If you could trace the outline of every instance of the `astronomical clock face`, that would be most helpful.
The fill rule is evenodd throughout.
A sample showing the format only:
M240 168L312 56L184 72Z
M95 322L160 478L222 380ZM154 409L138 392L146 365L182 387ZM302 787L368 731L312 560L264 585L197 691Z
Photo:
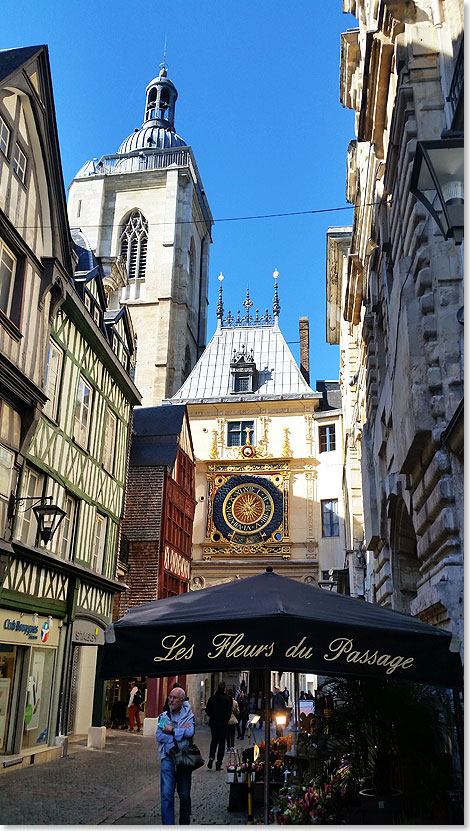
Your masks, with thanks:
M283 509L283 498L281 493L271 481L263 477L241 476L231 476L219 489L214 497L213 510L214 525L221 535L232 542L251 545L268 540L272 535L279 540L283 535L277 532L282 523Z

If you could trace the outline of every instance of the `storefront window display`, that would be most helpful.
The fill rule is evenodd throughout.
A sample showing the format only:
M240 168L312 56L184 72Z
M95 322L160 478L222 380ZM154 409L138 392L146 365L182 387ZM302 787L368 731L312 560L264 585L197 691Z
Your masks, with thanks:
M52 737L48 735L51 713L51 698L54 685L54 675L61 622L53 617L12 610L0 610L0 754L9 755L49 745Z
M11 704L11 696L16 655L16 647L10 645L0 644L0 753L5 752L6 736L6 732Z
M47 744L47 732L50 704L50 692L52 685L55 650L40 648L32 648L31 651L27 685L26 705L24 715L24 728L22 746L23 750L42 743Z

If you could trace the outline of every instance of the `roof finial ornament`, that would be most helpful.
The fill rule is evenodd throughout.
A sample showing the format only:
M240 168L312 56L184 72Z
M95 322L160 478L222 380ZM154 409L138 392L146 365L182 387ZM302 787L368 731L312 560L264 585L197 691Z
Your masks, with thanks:
M160 77L166 77L167 75L167 62L166 58L167 52L167 37L165 34L164 51L163 60L160 64Z
M278 273L277 268L273 273L273 277L275 281L274 293L273 304L273 315L275 318L279 316L280 312L280 305L278 295L278 286L277 282L279 275L279 271Z
M249 309L253 306L253 302L250 298L249 292L249 288L247 285L247 292L246 297L243 303L243 305L245 308L247 312L248 315L249 313Z
M217 316L218 320L222 321L224 313L222 293L222 283L224 276L221 271L218 277L220 283L219 290L219 296L217 308Z

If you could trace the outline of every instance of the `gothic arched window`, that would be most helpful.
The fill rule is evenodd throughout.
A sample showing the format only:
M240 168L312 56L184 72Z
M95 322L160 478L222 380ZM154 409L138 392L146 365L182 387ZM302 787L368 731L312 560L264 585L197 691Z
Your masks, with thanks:
M148 222L140 211L136 210L129 217L120 235L120 255L126 261L127 277L127 285L123 290L123 300L140 298L140 287L145 278L146 262L147 256Z

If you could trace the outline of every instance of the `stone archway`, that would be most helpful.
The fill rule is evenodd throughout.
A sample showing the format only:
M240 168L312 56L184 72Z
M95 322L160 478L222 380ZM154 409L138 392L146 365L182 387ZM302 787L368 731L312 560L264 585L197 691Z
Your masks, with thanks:
M391 570L393 589L393 609L410 614L410 605L417 595L417 587L420 576L417 552L417 539L412 520L402 497L391 495L389 502L389 515L391 522L390 528L391 558Z

